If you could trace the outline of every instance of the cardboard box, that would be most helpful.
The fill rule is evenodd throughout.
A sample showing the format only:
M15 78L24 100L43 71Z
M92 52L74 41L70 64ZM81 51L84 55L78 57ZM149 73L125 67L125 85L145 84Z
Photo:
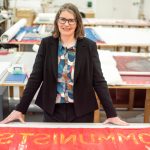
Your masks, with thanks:
M86 12L85 13L85 17L88 18L95 18L95 13L92 11L88 11Z
M17 9L16 14L16 18L17 20L15 21L21 20L19 19L26 18L27 20L27 26L32 26L33 22L35 18L35 12L31 9L25 9L21 8L23 9Z

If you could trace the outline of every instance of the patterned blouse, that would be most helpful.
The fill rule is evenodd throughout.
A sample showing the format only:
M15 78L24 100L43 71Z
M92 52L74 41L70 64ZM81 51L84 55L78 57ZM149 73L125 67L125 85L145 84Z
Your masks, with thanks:
M75 59L76 55L76 47L75 45L69 48L64 48L61 42L59 42L58 53L58 73L57 88L57 92L56 103L73 103L74 101L73 94L74 76Z

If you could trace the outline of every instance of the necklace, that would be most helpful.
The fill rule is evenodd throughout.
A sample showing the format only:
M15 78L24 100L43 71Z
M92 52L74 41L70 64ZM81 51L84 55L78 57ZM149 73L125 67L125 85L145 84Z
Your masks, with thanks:
M75 46L76 44L76 40L72 41L74 42L67 43L63 43L61 40L62 46L66 49L68 49Z

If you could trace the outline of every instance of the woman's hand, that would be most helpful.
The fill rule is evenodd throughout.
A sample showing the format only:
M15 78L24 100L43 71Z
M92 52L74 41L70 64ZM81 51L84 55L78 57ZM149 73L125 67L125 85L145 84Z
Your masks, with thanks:
M24 118L26 117L20 112L15 110L11 112L4 120L0 121L0 124L5 124L13 121L18 120L23 123L25 123Z
M122 120L118 117L111 117L113 118L109 118L104 121L103 124L112 123L112 124L124 126L128 125L130 124Z

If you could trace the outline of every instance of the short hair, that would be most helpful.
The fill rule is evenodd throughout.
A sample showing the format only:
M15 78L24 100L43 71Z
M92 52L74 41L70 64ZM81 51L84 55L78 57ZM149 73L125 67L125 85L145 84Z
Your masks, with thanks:
M84 27L82 22L82 18L80 13L78 9L74 4L70 3L65 3L65 4L61 6L61 7L58 11L55 18L54 23L54 27L53 36L56 38L60 37L60 33L58 28L58 24L57 23L60 15L63 11L67 11L73 14L76 20L76 26L77 24L75 31L75 35L74 35L76 39L79 38L83 38L84 36Z

